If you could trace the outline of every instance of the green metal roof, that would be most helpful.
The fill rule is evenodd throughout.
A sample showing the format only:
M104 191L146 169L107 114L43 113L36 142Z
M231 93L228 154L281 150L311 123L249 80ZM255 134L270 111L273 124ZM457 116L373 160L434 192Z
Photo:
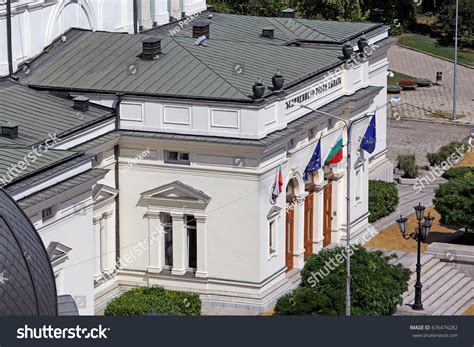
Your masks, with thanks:
M283 45L295 40L309 40L330 43L343 43L348 40L366 33L369 37L378 32L387 30L387 27L379 23L361 22L350 22L315 20L311 20L296 18L262 17L216 13L212 13L212 19L208 19L209 13L203 12L196 18L189 23L181 27L179 21L146 31L145 33L154 35L158 34L163 36L192 37L192 27L194 22L205 20L211 24L210 29L210 39L222 40L251 42L275 45ZM273 27L275 30L275 39L270 39L262 37L262 28ZM180 30L175 29L179 27Z
M73 30L72 38L67 40L68 45L63 46L57 41L48 54L32 64L28 78L29 84L38 87L114 93L121 92L161 96L252 101L252 88L257 78L262 78L266 86L272 86L271 78L279 68L282 72L288 86L316 74L325 69L341 64L341 54L340 47L315 49L260 44L256 43L209 40L207 47L195 46L195 39L180 37L165 37L162 42L162 54L158 60L151 61L141 60L142 42L147 36Z
M113 110L102 107L91 106L87 112L79 112L72 109L73 101L56 97L47 93L34 90L14 82L4 79L0 84L0 126L6 122L15 123L18 127L19 136L15 140L0 136L0 147L11 146L30 146L44 141L51 135L57 134L58 136L64 133L77 129L86 127L91 124L106 118L113 117Z
M22 199L18 203L21 208L25 209L35 205L41 202L51 198L76 187L82 184L90 181L94 181L94 183L104 177L108 171L103 169L92 169L85 172L75 176L60 183L42 190Z
M36 152L30 148L0 148L0 178L7 183L18 179L32 173L49 167L63 161L71 159L79 154L78 153L69 151L59 150L48 150L44 152L39 150ZM4 182L0 180L0 184Z

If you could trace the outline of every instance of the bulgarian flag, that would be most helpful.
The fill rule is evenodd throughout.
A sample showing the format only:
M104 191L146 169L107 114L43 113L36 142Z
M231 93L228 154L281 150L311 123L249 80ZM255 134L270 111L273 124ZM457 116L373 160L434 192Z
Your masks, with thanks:
M278 167L272 192L272 198L275 199L279 196L282 191L283 185L283 180L281 163Z
M335 164L343 160L343 148L342 131L338 138L336 143L332 148L329 153L325 161L326 166L327 165L331 164Z

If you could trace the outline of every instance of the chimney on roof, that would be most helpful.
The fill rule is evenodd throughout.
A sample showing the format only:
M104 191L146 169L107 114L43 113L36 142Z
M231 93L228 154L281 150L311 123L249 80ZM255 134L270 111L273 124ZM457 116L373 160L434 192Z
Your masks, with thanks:
M196 22L193 26L193 38L199 38L202 36L206 36L207 40L208 39L210 38L210 23L208 22L202 21L198 21L200 22Z
M285 18L295 18L296 10L295 10L291 8L288 8L282 11L282 17Z
M143 46L142 57L143 60L154 60L158 58L161 53L161 45L162 37L151 36L149 37L148 37L142 41Z
M78 96L73 99L74 102L73 109L81 112L85 112L89 110L89 98L88 98L84 96Z
M275 29L272 27L262 28L262 32L261 36L266 38L273 39L274 39Z
M14 123L8 122L6 122L0 126L1 130L1 136L4 137L11 139L15 139L18 138L18 125Z

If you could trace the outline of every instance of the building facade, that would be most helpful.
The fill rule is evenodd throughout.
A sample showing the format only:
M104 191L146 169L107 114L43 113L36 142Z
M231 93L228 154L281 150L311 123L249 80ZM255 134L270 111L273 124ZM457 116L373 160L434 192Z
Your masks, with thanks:
M68 39L52 41L47 54L42 54L28 64L28 72L18 71L20 82L39 93L54 94L54 98L71 98L88 109L108 109L116 115L100 132L83 123L81 135L66 136L53 150L79 153L90 160L87 170L100 170L95 183L84 187L83 196L78 186L63 193L66 200L75 201L69 209L54 194L57 222L41 226L52 200L45 200L25 207L46 242L60 242L57 252L70 253L63 266L64 290L76 296L84 296L89 304L80 313L100 313L109 301L128 288L143 285L160 285L166 288L200 293L205 307L222 306L262 312L270 308L277 298L295 287L299 272L308 256L346 239L346 169L347 146L343 148L344 160L334 165L327 165L305 177L304 172L320 140L322 159L326 158L340 136L347 142L343 123L299 107L299 103L349 120L362 118L352 128L353 154L351 217L352 240L358 240L368 228L368 177L390 180L393 169L386 158L386 102L387 50L392 43L385 26L371 23L332 23L291 18L262 18L204 12L176 31L173 23L135 35L73 29L62 34ZM366 129L375 110L377 136L376 151L370 155L358 148ZM271 197L279 168L284 179L281 195ZM76 271L86 278L87 288L65 278ZM346 57L341 47L348 41L356 55ZM74 240L80 230L82 241ZM372 47L366 52L358 45ZM16 195L20 203L26 195Z

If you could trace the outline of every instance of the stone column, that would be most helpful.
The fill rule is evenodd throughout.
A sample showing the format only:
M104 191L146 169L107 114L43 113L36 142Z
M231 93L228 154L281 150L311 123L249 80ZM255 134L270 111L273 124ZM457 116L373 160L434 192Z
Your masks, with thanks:
M183 9L181 7L181 0L171 0L171 8L169 9L170 13L170 16L178 20L182 18L182 13Z
M205 220L206 222L206 216L195 216L197 227L197 264L196 277L208 277L207 268L207 234L206 225Z
M151 0L152 2L152 18L153 24L154 26L159 25L161 25L169 23L169 15L170 17L168 10L168 0Z
M186 271L187 240L187 231L185 227L184 214L180 213L171 213L173 229L173 262L172 275L184 275Z
M164 227L160 221L160 217L159 213L147 213L149 234L148 232L148 241L149 263L147 271L151 273L161 273L163 265L163 261L164 237Z
M98 218L94 218L93 221L93 227L94 225L93 231L94 253L94 278L95 280L99 280L102 276L101 267L101 238L100 240L101 232L101 219L100 217Z
M304 192L304 193L296 197L296 203L294 215L294 260L294 267L298 268L302 268L304 264L304 228L305 208L304 201L309 192Z
M108 273L108 274L112 274L115 270L116 259L115 258L115 230L113 221L114 211L103 213L102 218L103 218L104 250L103 256L104 262L104 271Z
M333 212L332 233L332 243L339 243L342 237L342 233L345 232L346 216L346 196L345 175L343 171L333 174L333 195L332 208Z

